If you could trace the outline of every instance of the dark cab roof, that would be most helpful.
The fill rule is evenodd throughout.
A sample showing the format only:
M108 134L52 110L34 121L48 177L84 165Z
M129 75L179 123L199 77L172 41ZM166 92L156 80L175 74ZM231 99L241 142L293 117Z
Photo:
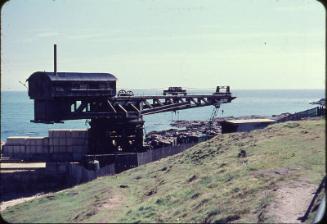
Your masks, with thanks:
M29 81L32 79L37 78L41 76L46 76L48 77L50 81L116 81L117 79L115 76L109 73L91 73L71 72L57 72L56 75L52 72L35 72L26 80Z

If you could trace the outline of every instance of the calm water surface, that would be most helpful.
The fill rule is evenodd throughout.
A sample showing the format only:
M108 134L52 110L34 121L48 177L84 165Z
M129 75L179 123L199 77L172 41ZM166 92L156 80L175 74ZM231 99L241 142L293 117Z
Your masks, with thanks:
M288 112L292 113L308 109L314 107L310 102L319 100L325 96L324 90L232 90L233 95L237 97L232 103L222 105L218 116L221 116L221 110L224 110L223 116L265 115L276 115L284 112ZM33 101L29 99L26 91L5 91L1 93L1 140L3 141L9 136L47 136L48 129L82 128L86 128L85 120L67 121L63 124L36 124L29 121L33 119ZM162 130L170 128L170 123L174 120L178 119L183 120L208 120L211 114L213 107L208 105L208 107L188 109L180 111L176 113L168 112L150 115L144 117L145 123L145 131L148 132L155 130ZM136 95L156 95L161 94L161 90L133 90ZM201 90L191 90L187 92L190 94L211 94L216 90L212 89L203 89Z

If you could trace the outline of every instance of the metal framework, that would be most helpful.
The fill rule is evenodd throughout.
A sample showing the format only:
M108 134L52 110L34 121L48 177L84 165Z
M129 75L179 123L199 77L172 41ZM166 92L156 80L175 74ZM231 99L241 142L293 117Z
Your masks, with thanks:
M89 133L89 154L97 155L102 154L114 153L135 152L144 151L143 142L143 128L144 124L143 115L148 115L158 113L208 106L212 105L218 108L221 104L230 102L237 97L232 96L228 87L217 87L216 92L212 94L202 95L163 95L135 96L132 94L119 94L115 96L73 97L65 97L55 98L50 102L53 102L59 112L55 113L55 116L40 116L40 112L33 122L42 123L49 123L62 122L66 120L87 119L91 119ZM54 110L52 106L51 110ZM225 91L220 90L225 89Z
M216 93L218 94L206 95L190 95L182 96L184 95L174 96L119 96L108 98L100 98L80 100L75 100L71 102L71 111L61 115L61 120L88 119L106 118L111 119L138 119L143 115L147 115L157 113L180 110L198 107L202 107L212 105L219 107L220 104L230 102L236 97L232 97L230 93Z
M98 98L93 100L87 99L79 102L75 101L72 105L72 111L64 116L63 119L91 119L90 126L90 154L98 154L129 152L137 152L145 150L143 146L143 126L144 124L143 115L148 115L156 113L160 113L170 111L174 111L198 107L202 107L211 105L218 107L223 103L229 103L236 97L232 97L230 92L217 92L210 95L202 95L146 96L117 96L109 98Z

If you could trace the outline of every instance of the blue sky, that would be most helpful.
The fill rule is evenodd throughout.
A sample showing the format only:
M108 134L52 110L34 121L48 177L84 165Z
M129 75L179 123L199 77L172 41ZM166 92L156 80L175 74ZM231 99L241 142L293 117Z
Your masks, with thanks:
M2 90L21 90L25 88L17 81L24 81L35 71L53 71L53 44L57 42L58 52L58 71L101 72L114 73L118 79L118 88L165 88L169 86L180 86L191 88L214 88L218 85L229 85L235 89L291 89L302 88L309 89L324 88L325 76L325 11L322 5L314 0L205 0L201 1L189 0L180 1L138 0L11 0L2 7L1 16L2 29L1 38L1 86Z

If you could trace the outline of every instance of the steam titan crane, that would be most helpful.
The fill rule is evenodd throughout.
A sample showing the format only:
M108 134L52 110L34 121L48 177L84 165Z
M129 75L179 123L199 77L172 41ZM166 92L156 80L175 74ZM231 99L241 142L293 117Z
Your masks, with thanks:
M29 97L34 100L34 118L33 122L42 123L55 123L62 122L66 120L87 119L91 119L89 133L89 154L101 154L131 152L136 152L144 150L143 143L143 127L144 123L143 116L146 115L212 105L218 107L223 103L229 103L234 99L229 90L229 86L225 87L217 87L216 92L210 95L183 95L135 96L132 94L120 94L116 95L116 78L113 74L105 73L39 72L34 72L27 80L29 84Z
M117 79L114 75L107 73L87 73L65 72L57 72L57 48L54 44L54 72L35 72L27 79L29 86L28 93L30 98L34 100L34 118L33 122L40 123L61 123L65 120L87 119L91 119L89 133L89 139L88 154L111 154L123 152L136 152L144 150L143 143L143 126L144 124L143 115L165 112L212 105L219 107L221 103L230 103L235 97L231 96L229 86L225 87L217 87L216 92L211 95L187 95L185 90L180 87L172 87L168 89L168 93L183 92L183 95L177 94L171 94L159 96L136 96L130 91L120 90L116 96L116 83ZM220 88L226 89L221 93Z

